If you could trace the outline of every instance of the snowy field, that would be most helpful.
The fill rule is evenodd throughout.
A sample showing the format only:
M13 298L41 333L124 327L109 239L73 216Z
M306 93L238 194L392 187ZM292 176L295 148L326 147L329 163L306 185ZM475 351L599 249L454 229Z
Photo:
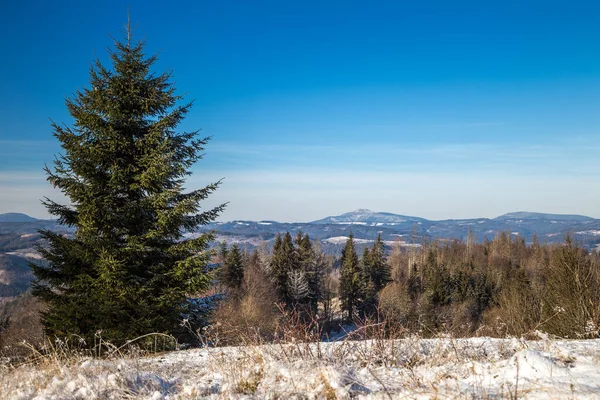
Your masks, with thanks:
M464 339L430 339L410 338L401 340L379 340L193 349L145 357L125 357L111 360L82 358L64 361L48 358L35 365L25 365L15 368L0 367L0 397L4 399L163 399L231 398L282 399L343 399L347 398L386 399L476 398L571 399L600 398L600 340L568 341L476 338Z

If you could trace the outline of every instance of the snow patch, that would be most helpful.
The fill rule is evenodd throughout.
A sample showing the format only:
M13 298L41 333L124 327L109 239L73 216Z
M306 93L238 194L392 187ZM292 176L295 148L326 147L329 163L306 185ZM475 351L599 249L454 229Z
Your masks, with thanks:
M588 231L584 231L574 232L577 234L584 235L589 234L587 235L600 236L600 230L586 230Z
M333 237L325 239L325 243L326 242L334 244L339 244L346 243L349 237L345 236L336 236L338 237ZM360 244L371 243L375 241L373 240L365 239L353 238L354 243L356 244Z
M148 357L133 356L114 359L74 359L68 363L26 364L2 371L0 375L0 392L5 399L30 399L124 398L168 400L206 398L210 399L231 398L257 399L268 398L352 398L369 399L400 398L499 398L514 397L528 399L563 398L600 399L600 339L567 341L478 338L459 339L448 337L429 339L414 337L398 340L343 340L344 336L350 339L360 337L362 330L347 326L346 332L331 342L193 349L160 354Z

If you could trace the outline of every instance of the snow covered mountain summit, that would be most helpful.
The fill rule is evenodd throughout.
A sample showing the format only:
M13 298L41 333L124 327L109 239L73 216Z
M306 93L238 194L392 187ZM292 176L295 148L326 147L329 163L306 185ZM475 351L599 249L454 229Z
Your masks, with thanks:
M342 214L338 216L332 216L319 220L311 222L313 224L333 224L356 225L374 225L378 226L385 225L395 225L409 222L412 223L416 223L426 221L425 219L417 217L400 215L386 212L376 212L366 209L358 209L353 211Z

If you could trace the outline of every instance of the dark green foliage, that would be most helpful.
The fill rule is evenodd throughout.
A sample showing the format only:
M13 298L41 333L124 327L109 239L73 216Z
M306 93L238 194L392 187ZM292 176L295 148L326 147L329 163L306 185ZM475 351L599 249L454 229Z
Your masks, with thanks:
M286 306L291 307L296 300L294 295L290 290L290 272L298 270L299 266L298 254L291 236L287 231L283 238L278 234L275 240L272 257L270 262L271 272L274 282L276 293L278 297Z
M459 282L456 289L460 292L456 297L457 301L466 301L470 302L470 312L474 323L480 323L484 312L492 304L494 293L497 293L497 287L493 280L488 274L478 271L470 274L465 274L456 278Z
M307 285L307 296L302 300L304 305L313 315L317 315L319 301L321 301L324 295L323 283L325 278L325 272L326 264L322 254L314 248L308 234L303 234L299 231L296 238L296 242L299 268L305 277Z
M272 256L270 260L270 271L274 284L275 291L278 298L285 302L289 299L287 288L287 270L287 260L286 260L282 250L282 238L280 234L277 234L273 245Z
M424 267L425 275L425 291L428 302L434 306L440 306L450 304L452 301L452 295L455 289L453 279L451 279L450 273L444 264L438 264L436 257L436 253L432 250L430 250Z
M377 291L371 278L371 275L373 271L373 255L367 246L363 251L360 266L360 272L362 301L357 306L358 310L361 314L365 314L369 315L375 313L377 306L377 296L379 291Z
M313 255L313 247L308 234L302 234L302 231L298 231L295 240L295 244L297 249L298 257L298 261L301 266L305 264L309 263Z
M315 249L308 235L298 232L295 239L287 232L283 237L279 234L276 236L270 261L270 274L276 290L277 297L289 310L293 309L301 313L303 318L309 315L315 316L318 311L318 305L325 293L324 286L326 263L325 259L321 252Z
M387 261L386 256L385 245L379 233L376 241L371 248L369 260L370 260L369 267L369 278L373 286L373 290L377 293L390 282L390 267Z
M353 236L351 233L342 252L340 263L340 299L342 304L342 308L346 313L348 320L352 321L356 310L363 300L364 296L364 275L361 270L357 254L354 245Z
M371 248L365 248L363 254L361 262L362 265L364 302L361 306L362 311L368 314L375 313L377 306L377 297L379 292L391 281L390 276L390 268L386 258L386 254L385 245L381 238L381 235L378 235L377 239Z
M219 262L224 265L227 259L228 251L227 245L225 241L224 241L219 244L219 250L218 252Z
M237 244L233 244L231 248L225 252L226 256L223 268L222 283L232 289L239 289L242 285L244 274L244 267L241 253Z
M32 266L36 277L33 293L46 302L50 308L43 315L46 332L50 335L78 334L92 344L95 333L116 344L149 332L178 333L181 314L187 312L186 297L202 291L209 283L206 266L210 258L208 245L213 238L209 233L192 239L184 239L185 232L215 219L225 205L202 211L200 204L218 187L219 182L184 194L183 184L191 166L200 159L208 139L198 139L195 132L179 132L175 130L189 111L192 104L178 105L182 97L176 94L168 73L154 75L150 70L157 56L144 57L142 43L124 42L116 42L114 51L110 53L113 68L106 68L97 60L90 70L90 87L77 92L65 105L75 121L72 127L53 124L54 134L61 144L63 152L54 163L54 169L46 168L48 181L69 197L71 205L62 205L46 199L45 206L61 223L76 228L74 237L68 237L46 230L41 232L49 247L39 249L50 266Z

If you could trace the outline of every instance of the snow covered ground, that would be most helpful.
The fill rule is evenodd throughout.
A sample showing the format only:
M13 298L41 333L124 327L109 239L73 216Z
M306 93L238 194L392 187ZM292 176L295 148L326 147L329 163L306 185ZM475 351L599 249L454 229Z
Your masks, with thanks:
M376 399L485 398L568 399L600 398L600 340L572 341L501 339L482 338L456 339L447 338L431 339L410 338L401 340L377 340L194 349L144 357L127 357L110 360L81 358L64 361L48 359L41 363L0 370L0 397L4 399L121 399L164 399L231 398L336 399L355 398Z

